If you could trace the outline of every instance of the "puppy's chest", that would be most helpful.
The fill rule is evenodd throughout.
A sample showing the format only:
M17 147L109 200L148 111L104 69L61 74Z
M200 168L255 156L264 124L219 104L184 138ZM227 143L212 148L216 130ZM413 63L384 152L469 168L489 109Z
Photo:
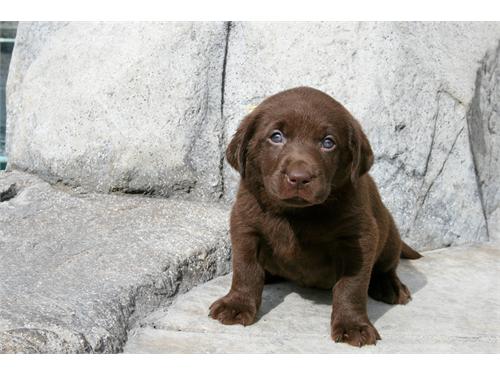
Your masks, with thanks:
M331 227L332 223L326 222L321 223L307 222L292 222L285 220L274 220L261 230L263 236L259 251L259 260L266 270L272 273L295 281L306 286L311 286L323 288L331 288L335 282L338 259L337 243L334 231Z

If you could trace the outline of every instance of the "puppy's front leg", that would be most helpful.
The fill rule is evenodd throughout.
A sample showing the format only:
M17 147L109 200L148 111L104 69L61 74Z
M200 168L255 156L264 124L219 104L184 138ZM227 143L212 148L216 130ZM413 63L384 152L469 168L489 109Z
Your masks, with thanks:
M364 250L357 246L349 249L349 253L344 264L344 270L342 275L333 288L333 301L331 321L331 335L333 340L337 342L345 342L351 345L360 347L364 345L376 344L376 341L381 339L379 334L368 318L367 313L367 307L368 289L372 267L374 250Z
M228 294L214 302L210 307L210 316L224 324L241 324L245 326L254 323L256 318L257 312L260 307L265 276L265 272L262 266L258 263L257 258L258 238L255 234L247 233L231 228L232 252L233 275L231 288Z

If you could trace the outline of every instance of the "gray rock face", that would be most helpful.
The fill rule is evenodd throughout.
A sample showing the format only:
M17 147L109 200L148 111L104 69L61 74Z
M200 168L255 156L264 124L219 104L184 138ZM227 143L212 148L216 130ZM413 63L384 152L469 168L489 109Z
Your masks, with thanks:
M288 300L317 316L329 316L329 305L304 303L289 285L268 289L267 313L250 332L257 335L255 340L240 327L221 331L221 325L206 319L207 304L227 290L228 279L219 280L181 298L169 309L174 296L229 270L228 205L234 198L239 176L223 162L224 150L243 115L267 96L290 87L307 85L323 90L342 102L364 126L377 158L371 172L405 239L419 250L500 238L499 23L98 23L34 22L19 25L7 86L7 149L10 173L0 173L0 352L114 352L122 350L129 328L136 327L127 351L275 351L281 345L285 351L333 351L328 335L328 323L313 319L302 322L282 321L281 311L297 317ZM498 351L498 332L490 332L483 322L498 324L498 299L477 299L478 287L489 297L497 295L498 247L476 246L467 251L459 248L433 253L417 263L403 263L402 274L417 292L410 308L370 305L389 345L365 350L385 352L440 351ZM468 320L465 309L474 298L479 321ZM105 192L143 193L187 200L149 198ZM445 332L458 331L447 337L426 328L431 319ZM434 311L435 300L445 301L451 310ZM301 291L306 298L322 300L315 292ZM450 292L448 286L461 284L460 293ZM290 326L301 334L283 336ZM404 338L396 327L407 326ZM31 171L39 177L17 171ZM219 344L233 335L234 340Z
M222 195L228 203L234 198L238 177L223 160L224 150L239 122L251 107L270 95L287 88L304 85L312 86L327 92L344 104L362 122L377 157L372 173L387 204L407 241L420 250L488 239L488 216L497 217L498 197L493 183L499 170L485 158L495 159L493 142L483 157L477 156L482 146L470 143L481 139L476 130L498 124L494 86L487 78L496 76L498 69L494 58L481 78L474 79L486 52L494 49L500 38L500 23L247 23L225 23L21 23L9 78L8 149L10 168L32 171L53 182L58 180L93 191L145 192L165 196L178 195L217 201ZM484 192L479 189L479 180L485 180Z
M35 23L20 23L8 84L8 134L7 139L10 168L35 172L52 181L59 180L99 192L118 191L144 191L166 196L189 192L195 197L214 200L220 197L222 189L219 146L221 130L221 91L226 29L225 23Z
M497 292L499 285L497 276L500 271L500 249L498 245L483 245L431 251L418 261L402 261L399 271L400 276L412 292L413 299L406 305L392 306L369 299L368 315L383 338L374 346L366 346L361 349L333 342L330 336L331 292L299 287L290 283L265 285L262 303L257 322L249 326L225 326L207 316L208 307L216 299L226 294L230 286L230 275L221 277L193 289L184 295L180 296L168 307L153 313L132 330L124 351L128 353L498 353L500 349L500 296ZM470 309L472 300L475 309Z
M495 47L500 37L500 23L237 23L232 25L229 36L224 103L227 142L250 105L255 105L269 95L290 87L311 86L325 91L345 105L362 124L370 140L376 156L375 165L371 172L377 182L384 200L394 216L404 237L416 248L431 248L487 239L487 233L470 148L466 114L474 95L476 72L486 51ZM225 176L227 197L233 197L238 177L226 163Z
M116 352L121 350L127 338L127 331L134 323L157 307L169 303L173 295L187 291L193 286L229 271L228 211L220 205L122 195L87 194L63 185L53 187L38 178L18 172L0 174L0 353L23 352L35 353L58 352Z
M486 55L478 72L476 82L476 91L468 115L469 130L472 148L485 216L488 226L490 239L500 240L500 111L500 42L497 48Z

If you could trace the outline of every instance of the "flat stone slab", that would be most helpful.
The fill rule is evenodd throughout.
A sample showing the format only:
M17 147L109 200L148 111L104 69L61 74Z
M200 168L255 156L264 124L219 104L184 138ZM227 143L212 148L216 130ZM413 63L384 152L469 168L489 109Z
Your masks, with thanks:
M415 261L402 260L399 275L413 293L413 300L406 306L392 306L369 299L368 313L383 339L375 346L356 348L341 343L337 344L330 339L331 292L302 288L290 283L265 285L262 305L257 322L251 326L225 326L207 316L209 304L229 290L231 275L220 277L177 297L170 307L156 311L138 325L130 334L124 351L128 353L500 353L500 278L500 246L492 244L482 244L466 247L449 248L426 252L423 258Z
M143 318L156 308L169 303L175 294L185 292L195 285L229 272L230 248L228 238L228 208L220 205L122 194L91 194L59 184L54 187L34 176L18 172L0 172L0 353L23 352L27 353L64 352L120 352L126 340L128 331L137 319Z

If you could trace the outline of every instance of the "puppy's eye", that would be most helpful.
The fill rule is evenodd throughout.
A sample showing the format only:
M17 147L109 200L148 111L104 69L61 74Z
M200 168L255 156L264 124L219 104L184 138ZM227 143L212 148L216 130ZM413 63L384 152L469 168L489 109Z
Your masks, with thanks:
M274 131L271 135L269 139L270 139L272 143L279 144L283 143L284 139L284 138L283 134L279 131Z
M327 137L326 137L322 140L321 145L323 149L330 150L334 148L335 144L334 140L329 136Z

